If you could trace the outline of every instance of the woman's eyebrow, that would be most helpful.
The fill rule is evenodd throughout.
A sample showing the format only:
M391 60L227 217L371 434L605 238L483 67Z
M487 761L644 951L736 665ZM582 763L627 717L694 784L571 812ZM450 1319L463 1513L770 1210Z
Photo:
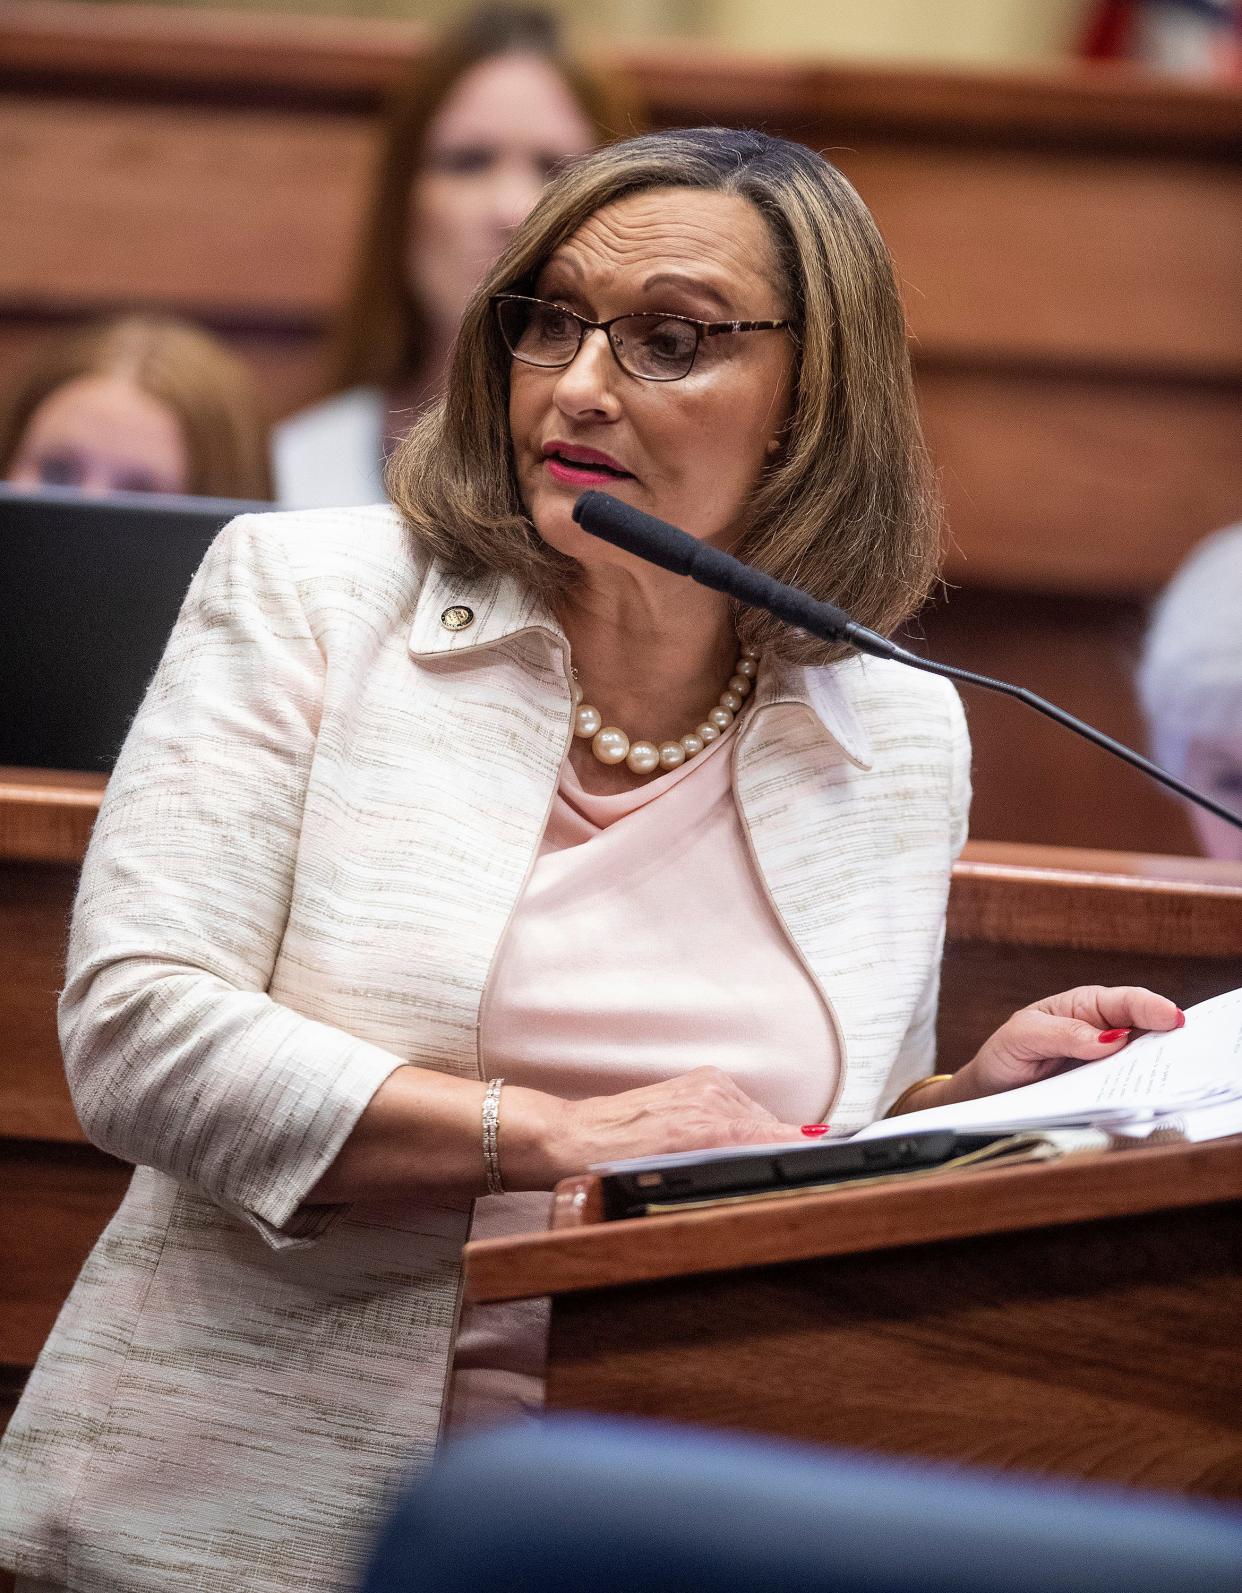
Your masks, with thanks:
M644 281L644 291L649 291L660 286L673 286L700 296L716 306L727 316L732 316L732 306L723 293L704 280L688 275L671 271L664 271L653 274Z
M566 253L558 252L548 258L540 268L537 274L540 279L550 271L564 270L581 281L583 275L582 268L572 255Z

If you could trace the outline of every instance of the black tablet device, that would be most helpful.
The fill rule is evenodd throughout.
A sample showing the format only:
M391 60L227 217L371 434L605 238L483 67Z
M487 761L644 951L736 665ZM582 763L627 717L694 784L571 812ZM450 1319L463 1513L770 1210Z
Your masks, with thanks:
M26 492L0 485L0 676L5 682L4 712L0 715L0 765L109 772L163 650L191 578L214 537L226 522L241 512L273 509L275 505L148 494L121 494L97 498L55 487Z
M932 1130L863 1140L840 1140L792 1146L755 1147L637 1159L592 1168L600 1177L606 1218L639 1216L681 1205L793 1191L827 1184L932 1168L981 1150L1009 1136L1007 1131L958 1132L949 1130Z

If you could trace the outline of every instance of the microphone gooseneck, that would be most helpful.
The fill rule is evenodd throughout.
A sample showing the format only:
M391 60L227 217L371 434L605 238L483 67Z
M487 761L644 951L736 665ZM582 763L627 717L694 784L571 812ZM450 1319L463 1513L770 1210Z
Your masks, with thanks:
M643 559L723 593L748 606L757 607L824 640L845 643L862 652L1014 698L1126 762L1226 822L1242 830L1242 817L1190 786L1140 754L1025 688L915 654L851 619L843 610L776 580L719 549L703 543L681 530L598 490L583 493L574 504L573 518L585 531Z

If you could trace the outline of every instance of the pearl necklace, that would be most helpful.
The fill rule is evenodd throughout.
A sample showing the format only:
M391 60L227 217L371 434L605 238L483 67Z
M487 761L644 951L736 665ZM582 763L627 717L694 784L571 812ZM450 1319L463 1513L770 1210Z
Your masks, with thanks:
M754 649L743 648L735 664L733 673L718 701L695 730L673 740L658 744L646 739L631 740L624 731L614 726L604 726L602 715L597 708L585 702L574 671L573 699L575 706L574 736L591 741L591 750L598 761L606 765L625 763L634 774L645 775L676 769L728 729L751 689L757 674L758 656Z

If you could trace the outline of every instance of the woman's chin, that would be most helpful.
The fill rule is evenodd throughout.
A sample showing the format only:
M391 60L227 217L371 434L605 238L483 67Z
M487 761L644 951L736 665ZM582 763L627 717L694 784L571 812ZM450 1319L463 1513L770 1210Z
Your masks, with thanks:
M637 562L634 556L584 531L572 518L572 502L562 507L538 507L532 516L536 531L546 544L587 570L623 567L633 571Z
M539 506L531 515L537 534L548 546L580 563L590 562L593 551L601 548L599 541L585 533L572 519L572 503L553 507Z
M581 529L573 519L574 506L583 493L591 489L585 486L574 487L556 482L528 496L528 511L539 535L548 545L581 562L590 558L592 549L602 551L604 545Z

